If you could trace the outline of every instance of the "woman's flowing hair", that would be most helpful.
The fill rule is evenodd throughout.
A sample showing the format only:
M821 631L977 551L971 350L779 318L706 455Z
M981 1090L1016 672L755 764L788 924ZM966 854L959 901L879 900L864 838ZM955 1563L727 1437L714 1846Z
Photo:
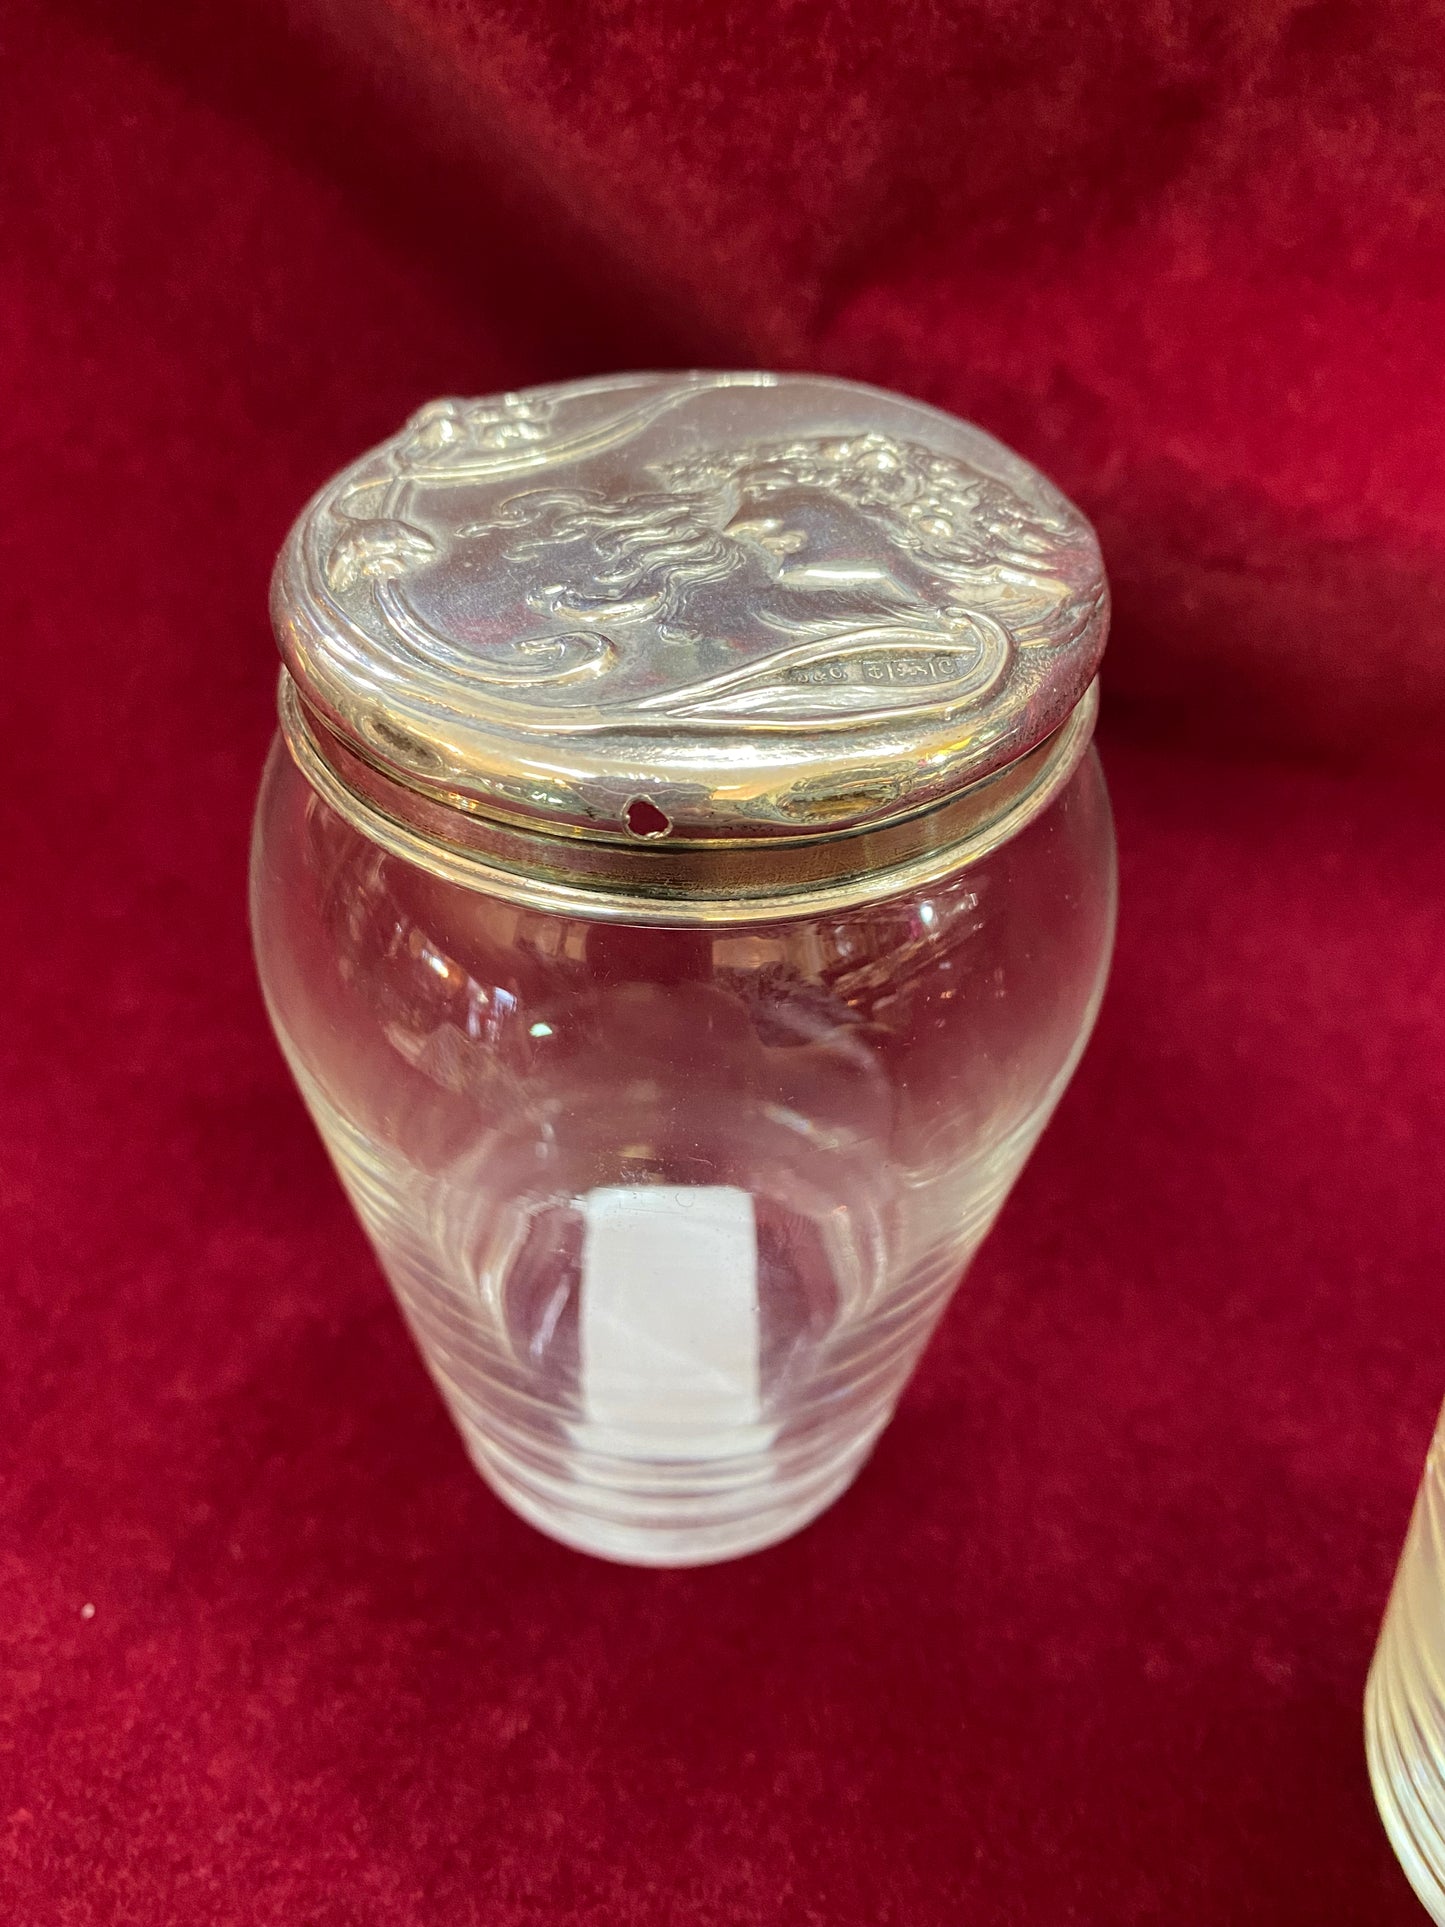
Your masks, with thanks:
M553 563L559 578L530 597L537 610L571 621L650 619L663 638L686 641L695 635L684 614L696 587L722 581L747 566L778 566L763 532L781 524L760 521L756 512L774 497L806 489L827 493L885 528L894 545L927 573L954 583L982 582L1004 569L1049 574L1049 562L1070 539L1066 521L991 476L912 444L875 434L767 444L654 466L650 473L660 486L618 499L591 488L534 490L512 497L485 528L518 532L506 551L509 560Z
M582 624L601 614L615 622L648 618L666 640L687 640L692 632L682 618L688 598L698 585L724 580L747 564L751 552L742 540L725 532L731 513L717 490L636 494L617 501L591 489L534 490L509 500L491 527L517 529L520 537L505 550L509 561L546 561L562 578L536 591L529 599L542 612Z

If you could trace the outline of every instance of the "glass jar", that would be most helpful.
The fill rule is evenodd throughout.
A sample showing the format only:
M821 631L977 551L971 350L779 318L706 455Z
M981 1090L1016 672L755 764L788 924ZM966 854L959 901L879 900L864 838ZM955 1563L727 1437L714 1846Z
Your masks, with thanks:
M517 1512L566 1543L626 1561L680 1566L773 1543L822 1511L852 1480L1078 1061L1101 997L1112 940L1116 880L1108 803L1091 736L1108 600L1088 524L1039 475L977 430L897 397L815 377L633 377L430 408L315 498L279 562L273 609L283 650L282 725L263 782L253 853L252 921L266 1003L298 1085L477 1468Z
M1445 1418L1443 1414L1427 1460L1365 1694L1367 1758L1377 1804L1393 1847L1419 1899L1435 1921L1445 1927Z

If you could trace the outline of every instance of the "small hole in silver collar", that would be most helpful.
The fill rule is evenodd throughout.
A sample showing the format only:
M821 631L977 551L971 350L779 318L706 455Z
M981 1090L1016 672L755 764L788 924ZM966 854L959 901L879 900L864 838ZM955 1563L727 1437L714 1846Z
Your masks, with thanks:
M630 834L641 839L656 839L666 836L672 827L669 817L647 796L639 796L629 800L624 812L624 820Z

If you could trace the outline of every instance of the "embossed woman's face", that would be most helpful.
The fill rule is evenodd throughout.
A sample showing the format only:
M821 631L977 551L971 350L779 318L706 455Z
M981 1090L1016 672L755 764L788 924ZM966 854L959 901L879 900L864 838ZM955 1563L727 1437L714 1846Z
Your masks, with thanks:
M819 486L800 483L781 488L769 485L741 496L739 508L726 529L730 536L762 547L769 559L770 573L794 597L811 595L826 596L830 620L836 622L854 601L860 621L876 620L881 605L917 614L929 608L917 568L898 546L884 522Z
M747 475L706 488L665 491L645 472L634 489L601 493L585 489L521 491L499 504L489 519L458 532L486 546L489 565L529 566L545 552L549 580L530 591L530 607L556 623L609 631L640 621L655 626L664 640L692 643L705 658L767 652L779 642L873 627L890 618L930 624L937 619L924 577L893 539L885 523L817 484L763 478L750 489Z
M935 575L917 553L905 518L920 484L902 449L892 452L898 475L879 477L849 462L853 448L798 441L750 462L737 450L677 465L576 463L554 483L478 488L465 498L439 488L435 515L422 503L422 519L441 536L432 554L414 559L391 590L390 618L426 656L446 655L459 644L471 652L470 673L541 703L584 676L605 706L655 700L668 690L748 713L764 704L782 713L852 713L875 706L882 691L897 701L978 682L1006 646L961 615L954 586Z

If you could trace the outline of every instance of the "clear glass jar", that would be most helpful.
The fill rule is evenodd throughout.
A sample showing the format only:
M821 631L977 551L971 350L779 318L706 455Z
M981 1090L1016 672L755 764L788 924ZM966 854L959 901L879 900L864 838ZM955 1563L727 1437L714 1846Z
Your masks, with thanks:
M622 1559L675 1564L722 1557L782 1538L825 1507L852 1479L889 1415L933 1325L1052 1111L1086 1041L1104 985L1113 929L1114 855L1106 789L1092 750L1047 811L986 858L928 887L824 917L689 930L594 922L514 905L436 878L372 843L313 791L279 740L268 763L257 820L251 901L257 956L271 1017L301 1091L479 1470L514 1508L562 1540ZM756 1233L756 1356L692 1411L708 1360L680 1359L676 1382L649 1356L632 1386L583 1384L582 1262L589 1197L638 1186L729 1190L749 1202Z
M1428 1457L1372 1666L1366 1694L1366 1753L1376 1800L1390 1840L1420 1900L1435 1921L1445 1927L1445 1418L1443 1414Z
M259 969L275 1032L476 1467L517 1512L569 1544L625 1561L674 1565L720 1559L776 1541L819 1513L853 1478L1069 1078L1098 1009L1112 943L1116 872L1107 796L1090 741L1108 601L1093 532L1045 480L979 431L902 399L814 377L633 377L475 403L437 403L315 498L279 563L273 607L284 658L282 722L258 806L250 900Z

